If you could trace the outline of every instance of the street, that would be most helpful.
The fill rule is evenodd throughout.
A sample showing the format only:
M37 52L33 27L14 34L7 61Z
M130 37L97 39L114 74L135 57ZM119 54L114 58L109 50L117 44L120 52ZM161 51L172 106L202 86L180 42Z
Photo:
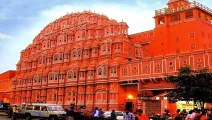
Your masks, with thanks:
M7 114L0 112L0 120L11 120L11 118L7 118L9 117L5 115Z
M11 120L13 119L9 118L5 115L0 114L0 120ZM23 119L17 119L20 120L25 120ZM35 120L40 120L38 119L32 119Z
M8 118L8 117L4 115L0 115L0 120L11 120L11 118Z
M5 115L7 114L1 113L0 114L0 120L12 120L11 118L7 118L9 117ZM20 120L25 120L23 119L17 119ZM40 120L38 119L32 119L35 120Z

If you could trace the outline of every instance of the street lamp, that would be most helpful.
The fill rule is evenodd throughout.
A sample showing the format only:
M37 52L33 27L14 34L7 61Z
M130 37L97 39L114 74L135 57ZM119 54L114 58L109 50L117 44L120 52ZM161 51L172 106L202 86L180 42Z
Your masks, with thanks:
M129 99L133 99L133 95L130 94L126 97Z

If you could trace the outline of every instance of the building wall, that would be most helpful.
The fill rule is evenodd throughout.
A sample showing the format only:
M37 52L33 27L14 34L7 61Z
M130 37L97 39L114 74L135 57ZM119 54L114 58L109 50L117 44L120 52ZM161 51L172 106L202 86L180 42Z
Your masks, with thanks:
M13 82L12 103L31 102L44 102L61 104L66 107L74 103L77 107L85 105L89 111L96 107L106 110L112 109L125 110L127 101L132 103L132 110L139 108L146 109L145 101L142 100L139 95L146 91L156 92L168 89L173 89L173 86L166 82L165 74L175 74L180 66L190 65L196 70L207 66L211 71L212 63L212 51L210 43L211 37L211 23L212 17L210 13L199 6L199 3L188 3L188 1L180 0L181 7L169 0L168 10L157 10L155 16L155 29L131 35L128 34L128 27L126 23L108 19L108 17L87 11L80 13L74 13L64 16L49 24L34 38L33 43L29 45L26 49L22 51L20 60L17 64L17 74ZM188 11L192 12L188 19L184 17ZM168 108L167 102L161 101L161 105L166 104ZM199 17L199 14L205 18ZM166 108L161 108L161 111ZM192 5L195 7L190 7Z
M9 103L11 99L12 83L12 78L15 76L16 72L14 71L8 71L6 72L5 72L1 74L0 75L0 100L4 102Z

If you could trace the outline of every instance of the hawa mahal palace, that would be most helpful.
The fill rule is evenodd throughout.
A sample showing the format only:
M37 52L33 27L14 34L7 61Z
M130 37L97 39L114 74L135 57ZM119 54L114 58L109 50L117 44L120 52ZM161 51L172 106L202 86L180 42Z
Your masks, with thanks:
M84 105L88 111L98 107L107 110L115 109L118 110L130 109L134 111L141 108L147 114L156 113L160 113L167 109L174 112L178 106L174 103L170 103L165 96L166 90L174 89L173 85L167 82L166 74L172 75L177 73L180 66L190 65L194 69L199 69L205 67L212 69L212 10L195 1L190 3L188 0L169 0L167 4L168 8L160 9L155 11L155 29L130 35L128 33L128 26L126 22L117 22L116 20L110 19L106 16L88 11L73 13L64 16L47 25L33 40L32 44L29 44L21 53L20 59L17 65L16 71L10 71L0 74L0 85L2 86L0 90L0 97L6 97L10 102L19 104L25 102L43 102L60 104L67 107L71 104L79 108Z

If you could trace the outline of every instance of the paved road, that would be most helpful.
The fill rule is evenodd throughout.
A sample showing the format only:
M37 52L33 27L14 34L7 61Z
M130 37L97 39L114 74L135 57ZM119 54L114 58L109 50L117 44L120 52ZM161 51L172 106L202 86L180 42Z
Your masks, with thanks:
M11 118L8 118L4 112L0 112L0 120L11 120Z
M0 116L0 120L11 120L13 119L6 117L8 116Z
M0 115L0 120L11 120L13 119L6 117L8 116L2 115ZM17 119L20 120L26 120L24 119ZM32 119L35 120L40 120L38 119Z
M6 114L0 113L0 120L12 120L11 118L7 118L9 117L5 115ZM23 119L17 119L20 120L25 120ZM38 119L32 119L35 120L40 120Z
M7 118L9 117L4 114L5 113L0 113L0 120L11 120L11 118Z

